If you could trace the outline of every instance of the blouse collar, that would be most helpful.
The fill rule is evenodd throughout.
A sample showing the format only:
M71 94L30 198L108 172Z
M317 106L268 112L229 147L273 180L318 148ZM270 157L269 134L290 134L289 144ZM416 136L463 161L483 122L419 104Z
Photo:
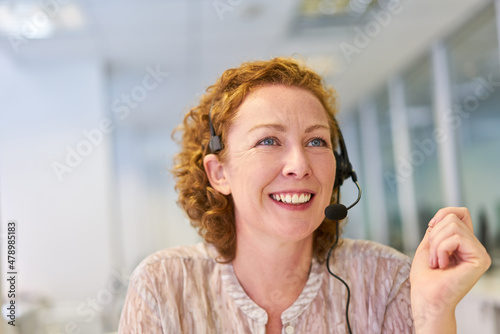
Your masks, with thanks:
M261 324L266 324L268 320L267 312L256 304L244 291L237 278L234 271L233 265L230 263L228 264L221 264L221 277L224 288L235 303L246 316ZM294 303L281 314L282 324L293 322L311 303L317 295L321 285L324 272L320 263L313 257L308 279L300 295Z

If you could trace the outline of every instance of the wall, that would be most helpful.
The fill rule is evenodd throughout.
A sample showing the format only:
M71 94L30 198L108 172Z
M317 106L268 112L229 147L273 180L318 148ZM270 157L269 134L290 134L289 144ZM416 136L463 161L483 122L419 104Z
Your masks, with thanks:
M104 116L103 73L101 63L93 59L71 59L29 63L11 59L0 53L0 86L2 104L0 114L0 214L2 233L2 244L5 245L5 228L9 220L17 220L18 226L17 259L18 282L16 300L20 306L18 317L27 312L37 300L44 299L50 304L72 303L79 307L82 318L88 298L96 298L99 292L107 283L111 273L110 222L112 218L113 196L110 185L112 179L111 170L110 137L104 132L109 131ZM2 275L7 272L2 258Z

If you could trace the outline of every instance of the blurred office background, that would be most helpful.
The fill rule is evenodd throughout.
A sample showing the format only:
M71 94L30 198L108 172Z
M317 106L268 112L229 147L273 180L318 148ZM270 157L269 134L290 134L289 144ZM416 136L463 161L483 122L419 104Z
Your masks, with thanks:
M339 117L352 161L358 173L364 196L360 204L350 211L345 236L370 239L389 244L412 256L430 218L442 206L467 206L471 212L477 235L492 254L494 265L456 310L461 333L500 333L500 274L495 268L500 262L500 1L484 0L279 0L120 0L62 0L24 1L0 1L0 162L1 302L7 303L6 264L7 222L17 221L17 246L16 327L8 326L4 304L0 333L115 333L130 274L141 259L157 249L200 241L176 203L173 180L169 172L177 147L170 134L188 108L195 105L200 95L225 69L249 60L295 55L317 70L338 90L341 113ZM355 199L355 187L347 181L342 192L346 203Z

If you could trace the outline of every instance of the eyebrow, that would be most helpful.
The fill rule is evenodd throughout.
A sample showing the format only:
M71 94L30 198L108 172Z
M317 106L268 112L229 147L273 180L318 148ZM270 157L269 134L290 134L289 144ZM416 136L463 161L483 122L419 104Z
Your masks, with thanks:
M258 129L263 128L267 128L275 130L279 132L284 132L286 131L286 127L284 125L272 123L267 123L265 124L258 124L252 127L248 132L251 132Z
M249 133L255 130L262 128L267 128L272 129L279 132L286 132L286 128L284 125L272 123L267 123L263 124L258 124L253 127L248 131ZM330 131L330 127L327 125L321 124L317 124L309 127L305 130L305 133L309 133L319 129L324 129Z
M309 133L319 129L322 129L330 131L330 127L328 125L320 124L316 124L318 125L313 125L309 127L305 130L305 133Z

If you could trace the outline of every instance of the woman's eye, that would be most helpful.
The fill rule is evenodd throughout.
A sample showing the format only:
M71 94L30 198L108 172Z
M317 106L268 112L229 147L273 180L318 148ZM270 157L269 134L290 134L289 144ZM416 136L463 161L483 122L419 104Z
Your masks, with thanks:
M320 138L315 138L310 141L308 146L318 146L318 147L322 146L326 146L326 141Z
M277 144L276 139L272 138L266 138L262 140L258 143L258 145L271 146L272 146Z

